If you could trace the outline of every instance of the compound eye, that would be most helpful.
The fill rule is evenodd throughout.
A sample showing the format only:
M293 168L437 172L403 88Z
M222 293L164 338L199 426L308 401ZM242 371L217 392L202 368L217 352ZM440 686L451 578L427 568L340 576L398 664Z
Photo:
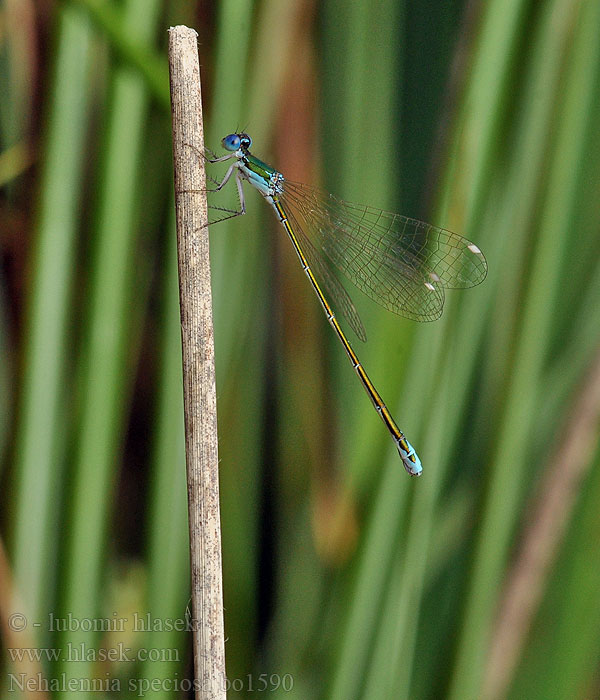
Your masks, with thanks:
M237 134L230 134L222 139L222 145L226 150L231 151L235 151L239 149L241 141L240 140L240 136Z

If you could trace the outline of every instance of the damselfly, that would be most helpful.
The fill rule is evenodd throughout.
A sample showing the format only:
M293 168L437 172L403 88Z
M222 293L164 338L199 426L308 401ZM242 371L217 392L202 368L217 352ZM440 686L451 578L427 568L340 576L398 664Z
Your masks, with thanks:
M430 321L439 318L443 310L445 288L467 288L481 283L488 272L484 255L476 245L456 234L407 217L366 206L347 203L319 189L287 180L282 174L249 153L253 140L245 133L231 133L222 140L222 145L229 153L219 158L206 158L211 164L235 159L214 191L220 191L234 174L240 201L240 210L229 214L234 217L246 212L242 183L245 179L269 202L286 231L304 270L327 316L374 406L394 440L406 471L415 477L422 474L422 465L414 449L398 427L378 392L369 378L335 316L333 308L339 311L359 338L365 342L366 333L351 299L330 268L330 262L369 297L390 311L417 321ZM325 290L333 301L331 306L325 295Z

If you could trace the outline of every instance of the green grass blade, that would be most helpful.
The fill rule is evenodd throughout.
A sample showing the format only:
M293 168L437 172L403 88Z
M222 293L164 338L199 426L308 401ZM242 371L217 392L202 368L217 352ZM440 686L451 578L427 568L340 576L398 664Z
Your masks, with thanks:
M149 91L165 111L169 111L170 101L167 62L165 58L149 48L151 39L153 35L143 31L139 32L131 30L127 18L128 11L119 9L114 2L106 2L102 0L63 0L79 6L87 12L90 17L105 34L110 43L111 48L117 52L130 66L140 73ZM148 17L152 18L154 11L151 4ZM145 18L141 14L140 18L143 24Z
M141 303L133 305L133 299L144 300L144 283L133 279L132 272L136 242L135 227L138 175L148 102L146 86L131 68L118 68L113 75L112 93L98 202L98 225L92 259L92 272L82 352L81 415L75 452L73 497L69 509L69 534L63 581L62 609L80 619L97 616L101 611L99 595L103 577L112 491L122 443L125 411L130 394L132 375L128 370L128 347L137 347L135 331L145 307ZM154 31L160 5L159 0L130 0L126 6L126 23L132 34L148 39ZM58 669L69 678L93 677L93 667L88 661L76 663L63 662ZM93 646L95 634L81 630L68 634L68 640L75 645Z
M58 542L55 536L61 498L62 461L66 447L68 428L62 404L66 398L65 385L69 370L69 337L68 319L73 270L75 239L77 232L89 102L90 32L86 18L76 9L63 8L58 19L56 61L53 73L54 80L49 90L50 105L48 113L37 227L37 240L32 267L33 279L29 302L20 413L16 439L15 459L14 570L21 597L31 618L41 621L50 609L53 583L57 575L54 564ZM48 629L44 626L41 640L47 642Z
M188 537L181 355L181 337L175 227L172 220L169 232L169 242L164 281L164 301L162 319L162 344L160 377L157 401L158 413L156 425L150 503L147 521L148 537L148 570L147 611L159 627L145 637L144 644L147 649L177 650L180 662L147 660L142 664L139 675L140 689L158 687L156 691L149 691L147 696L157 700L178 697L178 692L170 689L169 680L183 672L186 646L189 639L187 632L169 623L185 619L185 610L190 594Z
M562 281L561 256L567 243L568 219L572 212L574 192L564 180L563 173L570 173L558 156L578 159L579 153L560 141L560 130L554 160L551 164L546 206L539 224L540 237L537 243L520 323L521 333L509 382L507 399L498 435L487 499L478 540L450 697L459 698L478 694L487 641L493 619L501 577L518 508L524 478L529 471L527 457L530 431L537 401L541 398L537 389L553 321L551 299L557 294ZM538 86L532 111L538 112L545 88L548 101L553 100L556 93L571 30L577 9L577 3L552 3L545 10L534 45L531 84ZM542 167L546 167L543 149L530 154ZM531 126L535 131L548 134L537 119ZM522 174L518 174L519 186L523 185ZM565 114L559 111L558 124Z

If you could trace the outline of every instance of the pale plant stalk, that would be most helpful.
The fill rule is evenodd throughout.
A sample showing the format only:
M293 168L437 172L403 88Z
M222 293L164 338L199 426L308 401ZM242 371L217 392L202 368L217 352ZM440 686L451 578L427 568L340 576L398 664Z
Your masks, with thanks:
M193 621L193 649L196 680L195 697L216 700L225 698L225 671L220 514L219 497L215 373L207 210L204 165L198 154L203 152L203 131L200 77L196 31L179 25L169 31L169 65L170 69L175 189L182 342L185 428Z

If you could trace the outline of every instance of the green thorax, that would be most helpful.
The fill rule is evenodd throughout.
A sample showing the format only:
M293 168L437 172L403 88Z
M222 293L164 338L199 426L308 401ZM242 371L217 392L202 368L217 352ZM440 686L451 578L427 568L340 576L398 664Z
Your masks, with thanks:
M249 153L248 152L246 159L249 169L257 175L264 178L268 181L278 171L267 164Z

